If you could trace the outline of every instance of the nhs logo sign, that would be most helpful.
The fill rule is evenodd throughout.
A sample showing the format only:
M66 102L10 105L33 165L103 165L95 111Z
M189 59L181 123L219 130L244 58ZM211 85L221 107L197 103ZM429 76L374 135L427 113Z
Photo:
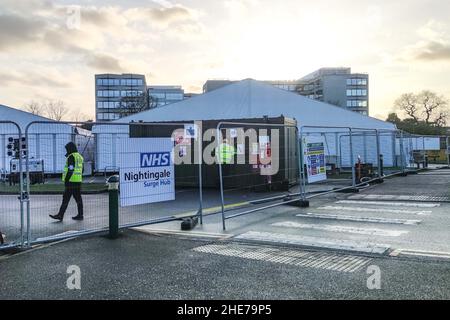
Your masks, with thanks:
M161 167L168 166L172 163L170 162L171 156L170 152L156 152L152 153L140 153L140 162L141 168L157 167Z

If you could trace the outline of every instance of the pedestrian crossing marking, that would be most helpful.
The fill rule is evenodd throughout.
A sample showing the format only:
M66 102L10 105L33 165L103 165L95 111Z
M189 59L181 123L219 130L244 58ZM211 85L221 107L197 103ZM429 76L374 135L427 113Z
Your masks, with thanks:
M343 211L366 212L387 213L402 214L406 214L425 215L429 215L433 212L432 211L426 210L419 210L421 211L413 210L393 209L371 208L361 207L339 206L323 206L317 208L318 210L339 211Z
M267 242L284 244L323 248L369 253L380 254L384 254L389 249L389 245L383 244L375 244L362 241L358 241L338 239L313 237L279 233L250 231L234 237L234 239L254 241L263 242Z
M363 204L381 206L391 206L395 207L397 206L404 207L408 207L429 208L439 207L442 205L438 203L428 203L406 202L399 202L389 201L385 202L381 201L377 201L351 200L339 200L341 201L336 201L337 204Z
M364 217L344 215L329 214L311 213L307 213L305 214L297 214L296 217L310 218L329 219L333 220L352 221L357 222L380 223L396 224L413 225L421 224L422 220L402 219L387 218L373 217Z
M390 195L382 194L384 195L374 194L359 194L357 195L352 195L347 199L356 200L378 200L401 201L406 201L439 202L449 202L450 198L447 196L441 196L419 195Z
M338 225L337 226L333 225L309 224L304 224L291 221L285 221L272 224L272 226L279 227L319 230L334 232L338 232L368 235L382 236L391 237L397 237L408 233L409 231L396 230L392 230L372 228L353 227Z
M315 252L298 249L275 248L232 243L230 244L209 244L194 248L193 251L203 253L242 258L247 259L309 268L321 269L352 273L359 271L365 266L369 264L372 259L367 257L352 256L346 254L326 252Z

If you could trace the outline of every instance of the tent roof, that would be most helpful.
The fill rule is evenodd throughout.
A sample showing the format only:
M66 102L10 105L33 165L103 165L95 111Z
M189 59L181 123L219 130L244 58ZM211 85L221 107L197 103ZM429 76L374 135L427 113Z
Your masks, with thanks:
M277 117L281 115L291 118L295 118L298 122L298 126L349 127L371 129L383 129L392 130L396 128L393 124L373 118L332 105L311 99L280 89L268 84L251 79L246 79L198 96L158 108L149 110L114 121L120 123L134 121L155 122L162 121L218 120L248 118Z
M20 127L23 132L28 124L34 121L55 121L50 119L40 116L21 110L0 104L0 121L11 121L17 123ZM56 125L47 128L46 131L48 131L48 128L54 128L55 131L61 130L61 128L65 127L70 128L70 125L61 124ZM30 127L31 128L34 126Z

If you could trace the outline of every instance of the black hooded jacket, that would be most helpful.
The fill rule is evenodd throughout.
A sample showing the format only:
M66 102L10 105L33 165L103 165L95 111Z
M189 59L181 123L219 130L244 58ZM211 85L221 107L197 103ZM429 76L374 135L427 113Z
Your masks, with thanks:
M66 151L66 155L68 168L68 171L65 178L65 182L66 184L70 183L70 179L73 174L75 166L75 159L73 156L69 156L72 154L76 152L78 152L77 147L74 142L69 142L65 147Z

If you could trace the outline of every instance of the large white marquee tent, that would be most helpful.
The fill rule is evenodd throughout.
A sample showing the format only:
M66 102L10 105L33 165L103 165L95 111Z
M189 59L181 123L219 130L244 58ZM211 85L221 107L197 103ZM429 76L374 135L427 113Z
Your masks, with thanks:
M359 114L333 105L310 99L294 93L288 92L256 80L248 79L234 83L211 92L159 108L149 110L120 119L115 123L144 122L176 122L202 120L242 119L284 116L297 119L299 129L305 133L314 134L323 133L326 139L328 157L333 158L339 158L342 166L349 165L350 161L348 149L349 139L345 137L348 127L368 130L364 133L355 129L354 144L354 158L364 154L366 161L376 162L376 147L374 129L384 131L381 144L386 166L393 165L396 160L396 144L392 134L396 129L394 124L383 121ZM96 164L97 170L115 170L117 162L115 148L117 141L128 137L128 126L96 126L93 130L97 139L97 155ZM321 128L311 128L307 126L313 126Z

